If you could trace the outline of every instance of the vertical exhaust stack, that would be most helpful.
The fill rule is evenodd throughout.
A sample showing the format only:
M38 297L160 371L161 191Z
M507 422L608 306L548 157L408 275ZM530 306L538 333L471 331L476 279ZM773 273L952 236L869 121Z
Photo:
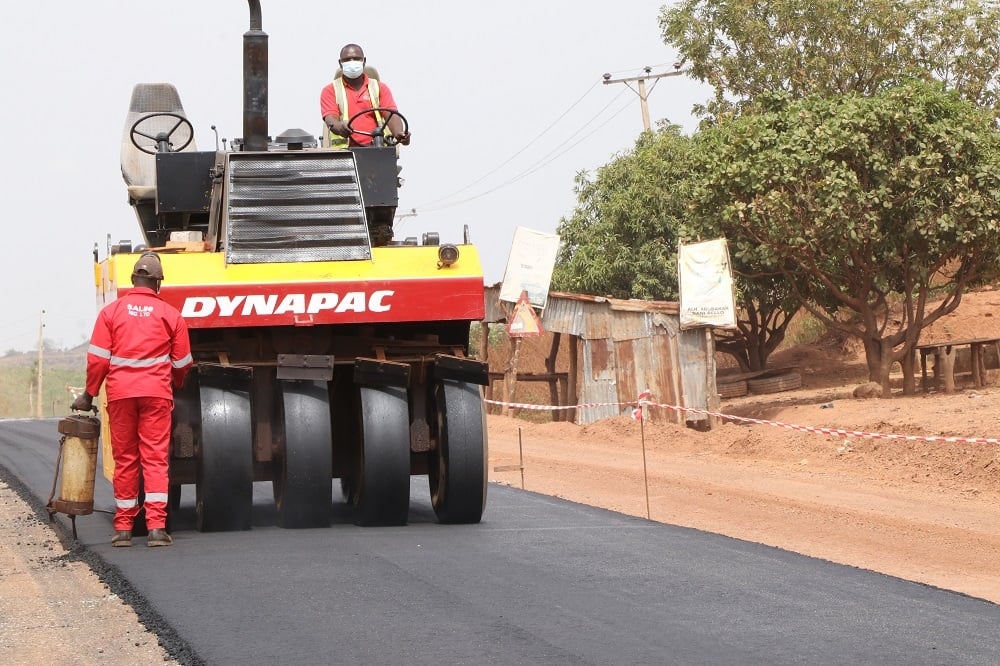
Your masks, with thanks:
M244 34L244 68L243 119L244 151L266 151L268 147L268 65L267 34L262 31L261 9L259 0L248 0L251 17L250 30Z

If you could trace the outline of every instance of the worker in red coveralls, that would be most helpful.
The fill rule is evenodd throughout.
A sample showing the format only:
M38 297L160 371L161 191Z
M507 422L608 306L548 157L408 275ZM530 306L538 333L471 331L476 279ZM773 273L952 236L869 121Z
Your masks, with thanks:
M154 252L146 252L136 262L132 276L133 290L102 308L96 321L87 356L86 390L72 404L73 409L83 411L93 409L93 399L104 381L109 419L112 451L115 463L113 485L116 507L112 547L132 546L133 523L140 509L138 500L141 470L144 487L148 546L169 546L173 540L166 530L169 455L173 398L172 386L181 387L192 362L187 325L179 312L157 295L164 275L159 257Z

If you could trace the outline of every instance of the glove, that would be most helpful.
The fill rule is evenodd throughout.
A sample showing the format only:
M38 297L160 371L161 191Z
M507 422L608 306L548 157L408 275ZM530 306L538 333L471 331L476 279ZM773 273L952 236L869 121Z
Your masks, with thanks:
M327 126L332 133L345 138L349 137L351 133L346 124L338 120L327 123Z
M70 408L77 411L89 411L93 410L93 397L85 391L75 399Z

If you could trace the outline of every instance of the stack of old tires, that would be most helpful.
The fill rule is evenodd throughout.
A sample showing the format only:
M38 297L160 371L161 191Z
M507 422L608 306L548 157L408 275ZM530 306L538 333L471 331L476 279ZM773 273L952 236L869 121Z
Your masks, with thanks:
M795 370L784 370L768 372L762 375L747 380L748 389L751 393L758 394L766 394L798 389L802 387L802 381L801 374Z
M783 368L761 372L738 374L722 374L716 376L716 387L720 398L727 399L745 396L749 393L754 394L766 394L798 389L802 387L802 376L795 368Z
M740 397L747 395L748 391L748 381L738 376L736 377L717 377L717 391L720 397L724 399Z

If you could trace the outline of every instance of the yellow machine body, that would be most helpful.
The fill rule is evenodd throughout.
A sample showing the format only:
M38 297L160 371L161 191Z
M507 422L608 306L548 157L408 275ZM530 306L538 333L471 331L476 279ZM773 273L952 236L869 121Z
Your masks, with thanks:
M437 230L394 240L400 178L397 147L381 142L344 149L318 148L314 137L294 128L272 135L267 128L267 39L260 29L260 2L250 0L252 30L244 34L244 132L222 149L199 150L176 88L168 83L136 83L123 129L121 172L143 239L110 245L103 260L94 249L97 307L131 295L133 267L144 249L156 251L164 269L158 297L180 313L187 325L193 363L182 386L174 386L170 440L168 510L180 510L182 485L195 486L195 528L204 532L245 530L253 527L254 483L271 481L277 525L287 528L330 527L335 494L342 497L357 525L404 525L409 517L410 476L427 475L432 507L440 523L478 523L485 508L488 452L482 387L489 383L488 363L470 357L470 328L485 317L484 275L478 251L464 227L459 242L442 242ZM113 478L110 432L105 431L102 472ZM98 402L107 429L106 394Z

